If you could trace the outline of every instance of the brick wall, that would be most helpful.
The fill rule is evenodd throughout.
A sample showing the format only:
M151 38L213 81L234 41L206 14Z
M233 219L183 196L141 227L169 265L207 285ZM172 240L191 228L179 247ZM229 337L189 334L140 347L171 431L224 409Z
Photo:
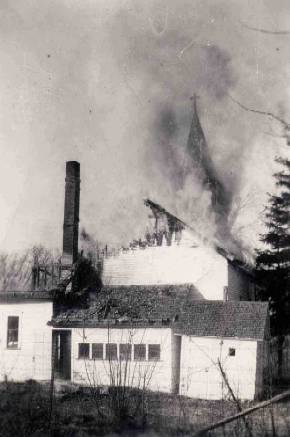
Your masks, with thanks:
M79 215L80 187L80 163L73 161L66 162L66 173L65 196L64 216L63 235L63 264L70 264L76 261L78 253L78 237Z

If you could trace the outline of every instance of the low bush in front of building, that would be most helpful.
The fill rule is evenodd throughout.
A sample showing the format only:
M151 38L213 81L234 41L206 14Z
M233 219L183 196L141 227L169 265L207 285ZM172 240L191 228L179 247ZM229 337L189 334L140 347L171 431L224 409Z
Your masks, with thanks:
M199 430L237 412L236 406L233 402L228 400L210 401L186 398L182 396L151 392L121 387L97 388L93 391L88 387L81 387L65 384L38 383L34 381L28 381L23 383L4 382L0 384L0 435L4 437L55 437L124 436L168 437L194 435ZM253 436L280 436L289 435L290 423L288 412L290 405L290 401L287 400L256 412L248 417L248 430L242 421L236 421L211 432L211 436L248 436L250 431ZM250 403L242 403L242 409L248 407Z

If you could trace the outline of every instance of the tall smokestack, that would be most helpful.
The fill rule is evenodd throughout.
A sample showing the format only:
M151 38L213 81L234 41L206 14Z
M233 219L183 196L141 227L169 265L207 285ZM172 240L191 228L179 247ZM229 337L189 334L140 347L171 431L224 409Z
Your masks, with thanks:
M76 262L78 254L78 243L79 221L80 184L80 166L79 162L73 161L68 161L66 164L65 195L64 215L63 234L63 248L62 265L71 265Z

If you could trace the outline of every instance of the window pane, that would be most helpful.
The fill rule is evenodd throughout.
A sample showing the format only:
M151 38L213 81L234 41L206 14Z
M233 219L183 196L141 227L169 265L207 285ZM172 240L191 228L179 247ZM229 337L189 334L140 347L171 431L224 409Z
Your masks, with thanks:
M131 360L131 344L120 344L119 354L120 356L120 360Z
M235 356L236 351L235 348L229 348L229 356Z
M146 346L143 344L135 344L134 347L134 360L139 361L145 361L146 359Z
M150 344L148 347L148 359L151 360L160 360L160 345L158 344Z
M110 344L106 344L106 360L117 360L117 344L113 344L109 343Z
M17 348L18 346L19 326L19 317L17 316L8 316L7 336L7 347L10 348Z
M89 343L80 343L79 345L78 358L89 358Z
M8 329L18 329L19 323L19 317L17 316L8 316Z
M93 344L92 345L92 359L101 360L103 359L103 344L101 343L95 343Z

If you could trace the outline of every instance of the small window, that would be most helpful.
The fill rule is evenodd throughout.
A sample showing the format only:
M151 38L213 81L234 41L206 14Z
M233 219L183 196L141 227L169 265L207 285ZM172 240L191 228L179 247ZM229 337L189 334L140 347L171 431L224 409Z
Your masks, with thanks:
M120 360L128 361L131 360L131 351L132 349L131 344L120 344L119 348L119 352Z
M89 343L79 343L78 358L81 359L89 358Z
M135 344L134 347L134 360L137 361L145 361L146 359L146 346L143 344Z
M117 344L108 343L107 345L106 343L106 360L117 360Z
M160 345L158 344L149 344L148 349L148 360L160 360Z
M103 344L101 343L93 343L92 346L92 359L98 360L102 360L103 358Z
M234 348L229 348L229 352L228 355L231 356L235 356L236 354L236 349Z
M17 316L8 316L7 331L7 348L12 349L17 349L19 345L19 317Z

